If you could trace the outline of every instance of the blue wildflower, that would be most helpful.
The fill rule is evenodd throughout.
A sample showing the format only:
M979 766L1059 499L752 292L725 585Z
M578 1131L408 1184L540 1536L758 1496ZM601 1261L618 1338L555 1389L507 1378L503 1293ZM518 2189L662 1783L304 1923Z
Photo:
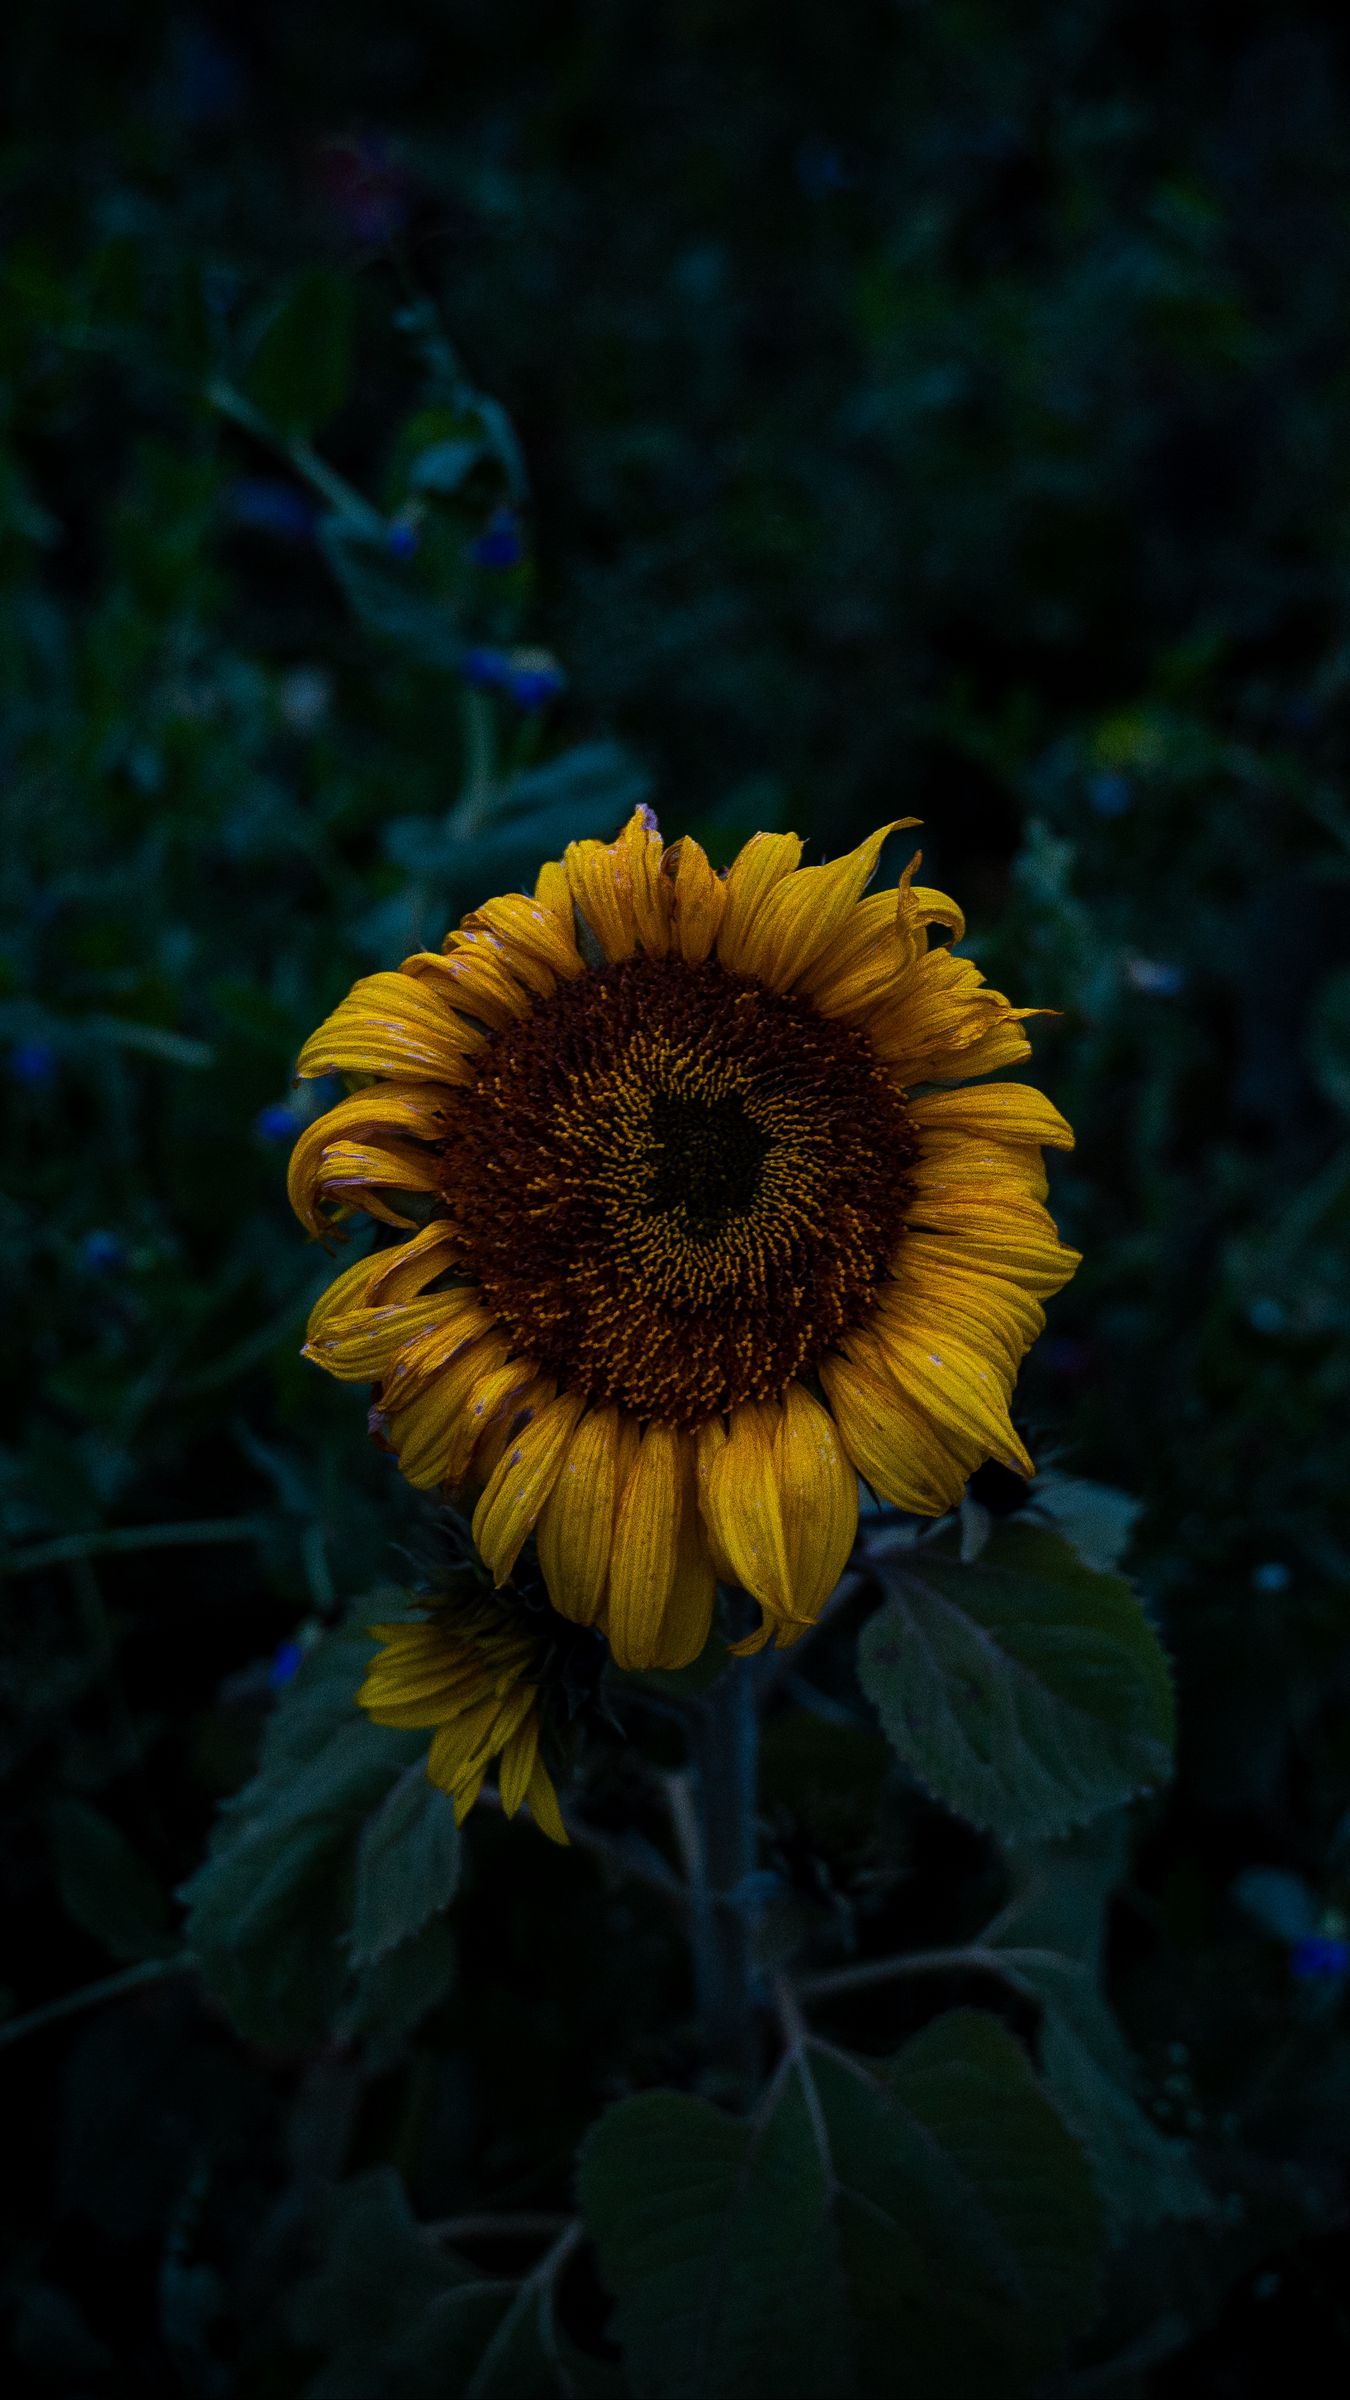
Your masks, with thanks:
M1088 795L1090 804L1096 813L1109 819L1119 818L1128 811L1133 796L1131 783L1126 776L1118 772L1108 772L1097 775L1090 783Z
M472 556L480 567L495 570L506 570L519 564L524 554L524 545L518 521L512 509L502 508L495 512L488 525L472 544Z
M1290 1568L1282 1561L1270 1561L1258 1565L1252 1572L1251 1580L1252 1586L1256 1591L1267 1594L1277 1594L1287 1589L1291 1581Z
M1308 1935L1294 1944L1290 1953L1290 1968L1294 1976L1301 1981L1323 1981L1338 1980L1350 1975L1350 1940L1329 1935Z
M501 689L506 687L510 673L510 662L504 653L487 647L474 647L466 650L461 656L460 669L465 681L473 687L481 689Z
M557 697L564 687L566 679L563 670L548 652L528 650L511 653L505 686L510 696L522 710L531 711L541 708Z
M125 1250L120 1238L114 1233L105 1229L95 1229L85 1235L80 1247L81 1264L87 1272L96 1275L113 1272L125 1263Z
M51 1044L41 1040L28 1040L15 1043L9 1053L9 1072L14 1082L33 1088L39 1088L50 1083L54 1078L57 1062L57 1053Z
M386 534L386 546L391 555L399 561L408 561L417 553L420 538L417 526L405 518L397 518L389 524Z
M302 1645L293 1638L281 1642L268 1667L268 1681L273 1690L281 1691L291 1682L303 1661L304 1653Z
M259 1111L254 1121L254 1130L259 1139L268 1144L278 1145L291 1142L299 1130L296 1117L287 1103L271 1103Z
M231 515L237 525L284 539L303 541L311 538L315 523L315 508L307 494L297 486L274 478L242 478L229 487L228 500Z

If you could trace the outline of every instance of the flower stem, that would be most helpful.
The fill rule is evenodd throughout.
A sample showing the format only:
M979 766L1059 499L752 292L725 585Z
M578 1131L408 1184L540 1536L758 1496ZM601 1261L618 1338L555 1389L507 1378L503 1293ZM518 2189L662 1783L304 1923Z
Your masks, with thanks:
M756 2066L749 1911L730 1900L755 1869L758 1742L757 1679L752 1668L736 1664L723 1673L705 1696L692 1728L693 1796L699 1835L699 1888L691 1894L690 1927L694 1956L696 2003L710 2057L739 2078L751 2079Z

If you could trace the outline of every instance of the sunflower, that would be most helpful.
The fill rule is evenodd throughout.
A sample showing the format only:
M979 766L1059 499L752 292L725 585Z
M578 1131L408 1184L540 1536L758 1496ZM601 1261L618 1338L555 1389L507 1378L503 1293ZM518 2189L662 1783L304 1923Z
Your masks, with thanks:
M511 1818L525 1801L538 1827L557 1843L568 1841L551 1778L540 1756L540 1688L549 1668L549 1646L522 1617L485 1595L431 1606L425 1621L377 1625L370 1630L382 1646L356 1697L375 1723L398 1728L434 1729L427 1764L428 1777L454 1798L456 1821L461 1825L478 1797L489 1767L497 1760L502 1810Z
M914 882L917 853L894 888L863 897L891 824L833 863L803 867L796 835L756 834L721 877L690 838L665 847L650 811L638 809L614 842L579 841L541 870L533 897L514 892L471 913L443 947L361 980L303 1048L299 1075L360 1077L362 1085L305 1131L291 1159L290 1197L312 1233L360 1211L406 1236L341 1273L312 1313L306 1353L336 1377L377 1384L372 1426L416 1487L477 1494L473 1534L498 1585L506 1583L531 1532L554 1609L604 1633L621 1668L680 1666L704 1646L718 1578L744 1586L762 1613L750 1643L794 1640L817 1618L856 1535L860 1474L883 1501L928 1516L950 1509L983 1459L1034 1472L1007 1412L1018 1365L1076 1263L1046 1212L1041 1145L1071 1145L1070 1128L1039 1092L1018 1083L969 1084L1029 1056L1024 1017L930 930L964 932L956 903Z

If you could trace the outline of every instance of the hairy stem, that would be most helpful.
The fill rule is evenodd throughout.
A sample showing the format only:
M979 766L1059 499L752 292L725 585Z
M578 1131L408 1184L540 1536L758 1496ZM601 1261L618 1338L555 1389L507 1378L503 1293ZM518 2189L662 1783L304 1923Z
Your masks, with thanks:
M698 1830L698 1890L691 1894L690 1926L694 1952L696 2001L709 2053L715 2061L746 2080L754 2074L755 2052L749 1912L727 1902L755 1869L758 1741L757 1679L752 1668L734 1664L712 1685L693 1723L693 1801Z

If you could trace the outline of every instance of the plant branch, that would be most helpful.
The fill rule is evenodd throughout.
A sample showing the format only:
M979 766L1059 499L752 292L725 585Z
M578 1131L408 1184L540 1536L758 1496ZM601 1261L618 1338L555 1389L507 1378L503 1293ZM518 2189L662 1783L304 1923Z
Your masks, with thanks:
M556 2236L571 2229L574 2220L562 2212L526 2211L497 2214L468 2214L429 2222L422 2228L426 2235L439 2241L452 2242Z
M0 2024L0 2048L58 2022L96 2006L171 1977L196 1969L196 1959L186 1952L144 1960L106 1978L55 1999L21 2017Z
M912 1952L800 1978L796 1987L799 1998L807 2000L827 1998L909 1976L946 1972L973 1972L993 1975L1027 1998L1038 1997L1018 1968L1018 1961L1058 1960L1059 1953L1033 1950L1001 1951L978 1945L961 1947Z

